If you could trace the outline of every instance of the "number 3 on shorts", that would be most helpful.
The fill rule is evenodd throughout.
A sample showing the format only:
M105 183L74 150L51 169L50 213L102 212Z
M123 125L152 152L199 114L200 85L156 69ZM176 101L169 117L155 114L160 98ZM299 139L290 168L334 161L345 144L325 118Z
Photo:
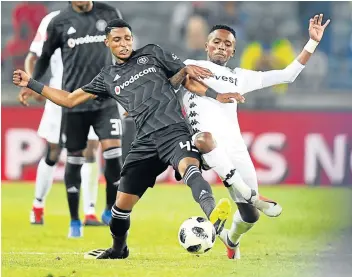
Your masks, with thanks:
M120 119L110 119L110 123L112 124L112 128L111 135L121 135L122 133L122 124Z
M189 151L199 152L195 147L190 141L186 141L185 145L183 142L178 143L180 144L179 145L181 149L186 148L188 152Z

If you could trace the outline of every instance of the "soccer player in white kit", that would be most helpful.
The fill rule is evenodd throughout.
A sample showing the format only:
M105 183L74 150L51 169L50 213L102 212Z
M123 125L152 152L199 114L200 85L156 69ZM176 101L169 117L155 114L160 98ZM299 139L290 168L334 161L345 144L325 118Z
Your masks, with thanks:
M240 259L239 244L241 236L252 228L255 223L259 218L258 208L269 216L278 216L281 212L281 207L273 201L265 200L268 206L258 206L251 200L255 198L259 199L257 178L255 169L241 134L237 118L237 101L244 102L244 97L242 95L248 92L283 83L292 83L304 68L310 57L319 43L330 20L322 26L323 14L314 16L309 22L309 33L310 39L302 51L293 62L284 69L262 72L247 70L239 68L231 69L225 65L235 53L236 43L236 33L232 28L222 25L217 25L212 28L205 46L208 60L186 60L185 64L197 65L209 69L215 76L202 81L208 86L207 97L193 94L185 90L182 98L183 104L194 133L193 142L203 155L206 165L218 173L238 207L234 215L231 230L224 229L219 236L227 248L227 256L231 259ZM240 93L233 103L223 104L216 100L221 92L234 91ZM251 194L250 190L247 198L245 190L240 193L233 187L237 185L248 186L254 191L256 195Z
M53 181L55 168L61 153L60 141L62 114L62 108L50 101L46 99L45 107L38 130L38 135L47 141L48 147L46 154L40 161L38 166L35 187L35 197L30 215L30 222L33 224L44 224L44 212L45 200L51 188ZM97 196L99 176L99 167L96 161L96 154L99 139L91 126L88 136L88 146L86 152L86 162L83 166L81 171L82 179L83 202L85 217L84 225L97 226L104 225L96 218L95 205L97 200ZM27 56L25 64L26 71L31 74L33 72L35 60L41 55L43 45L46 39L46 30L51 20L61 12L59 11L54 11L45 16L42 20L38 28L36 36L30 46L30 52ZM61 89L63 68L61 56L61 49L57 49L52 56L50 60L51 76L49 85L55 88ZM20 100L24 105L28 105L27 98L20 95ZM32 95L38 100L41 98L36 97L36 92Z

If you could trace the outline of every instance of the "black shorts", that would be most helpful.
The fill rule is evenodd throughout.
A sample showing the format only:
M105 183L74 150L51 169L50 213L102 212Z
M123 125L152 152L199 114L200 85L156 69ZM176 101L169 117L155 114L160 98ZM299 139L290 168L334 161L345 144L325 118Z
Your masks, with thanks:
M61 145L66 148L68 152L73 152L85 149L87 145L87 139L90 127L91 125L100 140L109 139L120 139L122 132L122 126L118 110L117 105L113 105L101 110L80 112L64 112L63 115L62 126Z
M196 158L200 163L201 159L199 152L192 143L191 135L186 124L182 123L174 124L157 131L142 139L137 139L132 143L132 147L125 160L121 173L121 178L119 188L118 190L125 193L137 195L141 197L148 188L154 186L157 176L167 169L170 164L176 171L179 163L183 158L189 157Z

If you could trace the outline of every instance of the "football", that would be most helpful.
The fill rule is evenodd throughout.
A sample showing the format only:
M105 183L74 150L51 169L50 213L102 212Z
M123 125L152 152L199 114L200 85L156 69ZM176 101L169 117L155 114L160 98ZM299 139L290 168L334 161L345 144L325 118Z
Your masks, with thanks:
M210 221L205 218L201 217L195 217L197 216L186 219L181 225L178 233L178 237L180 245L190 253L195 254L202 254L208 251L213 247L215 240L216 236L216 232L214 226Z

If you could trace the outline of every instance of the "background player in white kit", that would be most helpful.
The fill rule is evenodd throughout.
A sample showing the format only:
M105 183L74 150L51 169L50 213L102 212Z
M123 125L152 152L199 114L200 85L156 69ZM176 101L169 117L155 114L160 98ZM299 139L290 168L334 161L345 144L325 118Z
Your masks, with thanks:
M37 170L35 189L35 197L30 215L30 222L33 224L44 224L44 212L45 200L51 188L53 181L55 168L61 154L60 137L61 134L62 108L50 101L46 100L45 107L38 130L38 135L47 141L47 151L44 157L40 161ZM96 161L96 152L99 145L99 139L91 126L88 136L88 146L85 153L86 161L81 170L82 180L83 203L85 218L84 225L95 226L104 225L96 218L95 206L97 198L99 175L99 167ZM36 61L42 52L43 45L46 39L46 30L51 20L61 12L59 11L54 11L45 16L42 20L38 28L36 36L31 44L25 63L25 68L26 72L32 75ZM52 56L50 60L50 69L51 71L50 86L61 89L63 69L61 54L61 49L57 49ZM19 98L23 105L28 106L28 93L23 96L20 94ZM37 100L45 100L39 98L35 92L32 96ZM22 90L28 90L28 88L22 88Z
M259 218L258 210L248 201L252 196L249 190L248 197L242 197L245 193L240 194L234 189L234 185L245 184L258 193L258 186L256 172L241 134L237 118L237 103L223 104L215 100L218 96L218 92L227 91L235 91L241 94L282 83L292 83L302 70L322 38L324 31L331 20L322 25L323 15L319 14L309 21L309 33L310 39L302 51L294 61L284 69L261 72L246 70L239 68L231 69L226 67L226 63L234 56L236 45L236 33L232 28L222 25L217 25L212 28L205 45L205 49L209 60L200 61L188 60L184 63L196 65L209 69L216 76L202 81L211 88L207 93L208 97L198 96L186 91L182 100L189 120L195 134L193 138L195 144L202 154L205 163L219 174L229 191L232 198L236 203L238 208L234 215L231 230L224 229L219 236L226 246L228 258L233 259L240 259L239 242L242 235L252 228L255 223ZM278 216L281 212L281 208L273 201L267 201L269 209L260 209L269 216ZM236 101L243 102L244 98L240 94Z

